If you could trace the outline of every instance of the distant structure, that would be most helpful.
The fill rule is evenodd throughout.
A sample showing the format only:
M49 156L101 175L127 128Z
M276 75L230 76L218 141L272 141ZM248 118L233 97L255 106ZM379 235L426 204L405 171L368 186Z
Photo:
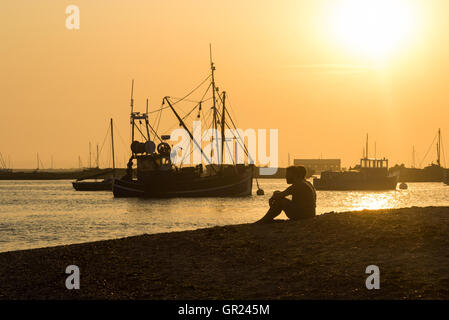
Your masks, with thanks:
M294 159L294 166L303 166L314 171L314 174L319 174L324 171L340 171L341 169L341 159Z

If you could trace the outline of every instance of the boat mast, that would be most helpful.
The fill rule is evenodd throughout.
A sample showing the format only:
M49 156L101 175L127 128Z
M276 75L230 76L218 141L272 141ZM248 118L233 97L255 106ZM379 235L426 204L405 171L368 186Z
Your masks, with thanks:
M215 90L216 92L215 86L214 73L215 69L214 64L212 58L212 54L211 43L210 46L210 56L211 74L211 80L213 99L213 114L214 128L216 128L216 115L217 117L216 109L216 105Z
M115 160L114 143L113 126L113 120L111 117L110 121L111 135L112 154L113 170L113 174L115 177Z
M134 126L133 109L134 102L133 97L133 95L134 79L132 80L131 95L130 103L131 111L131 118L130 122L132 127L132 133L131 142L135 141L134 140ZM111 120L112 122L112 119Z
M212 58L212 48L210 43L210 55L211 75L211 84L212 88L213 106L213 136L212 140L213 139L215 134L215 140L218 140L216 136L217 130L218 129L217 124L217 119L216 98L216 90L214 74L215 68ZM218 141L216 141L217 149L217 153L218 151ZM212 160L212 153L211 155L211 162ZM214 149L211 149L211 153L212 151Z
M96 149L96 167L99 168L99 146L97 142Z
M441 156L440 158L441 154L441 130L439 127L438 131L438 135L437 148L437 165L440 166L441 166Z
M92 168L92 164L91 157L92 154L91 149L91 142L89 142L89 168Z
M224 90L222 96L223 96L222 101L222 109L221 128L221 166L223 169L224 157L225 151L224 147L225 137L225 110L226 93Z
M149 122L148 117L148 108L149 100L147 97L146 104L146 109L145 118L146 128L148 139L149 141L150 139Z
M3 158L1 151L0 154L0 165L1 165L3 169L7 169L7 165L4 159Z

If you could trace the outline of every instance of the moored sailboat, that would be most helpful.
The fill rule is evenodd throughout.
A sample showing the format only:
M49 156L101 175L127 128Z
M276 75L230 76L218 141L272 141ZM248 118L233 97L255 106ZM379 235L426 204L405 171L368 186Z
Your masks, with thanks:
M112 186L115 175L115 162L114 143L113 124L113 120L111 117L110 122L111 139L112 153L112 165L113 167L111 171L98 173L97 174L79 178L76 181L72 182L73 188L77 191L112 191ZM90 179L94 179L105 175L106 174L112 174L112 176L105 178L101 181L84 181Z
M421 162L420 167L433 147L436 146L436 163L433 162L423 168L416 168L413 161L412 167L408 168L403 165L397 165L389 169L391 173L398 176L400 181L407 182L439 182L444 181L444 173L446 169L442 166L441 156L443 152L443 145L442 140L441 129L438 129L437 133L435 137ZM415 158L414 151L413 147L413 159Z

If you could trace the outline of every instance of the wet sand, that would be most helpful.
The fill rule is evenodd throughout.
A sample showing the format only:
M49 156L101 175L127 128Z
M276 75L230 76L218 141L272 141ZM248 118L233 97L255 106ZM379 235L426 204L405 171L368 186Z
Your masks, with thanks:
M295 222L283 221L266 225L246 224L179 232L131 237L121 239L47 248L0 253L0 299L449 299L449 207L428 207L343 213L328 213L309 220ZM66 267L73 264L80 268L82 287L78 290L65 289ZM373 264L380 267L380 290L369 290L365 288L366 267Z

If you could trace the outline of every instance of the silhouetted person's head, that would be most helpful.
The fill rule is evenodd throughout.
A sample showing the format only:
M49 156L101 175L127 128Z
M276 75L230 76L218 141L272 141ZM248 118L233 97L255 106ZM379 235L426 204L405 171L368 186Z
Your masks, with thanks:
M307 172L305 167L301 166L291 166L287 168L286 173L286 179L288 184L292 184L299 180L305 179L306 175Z

